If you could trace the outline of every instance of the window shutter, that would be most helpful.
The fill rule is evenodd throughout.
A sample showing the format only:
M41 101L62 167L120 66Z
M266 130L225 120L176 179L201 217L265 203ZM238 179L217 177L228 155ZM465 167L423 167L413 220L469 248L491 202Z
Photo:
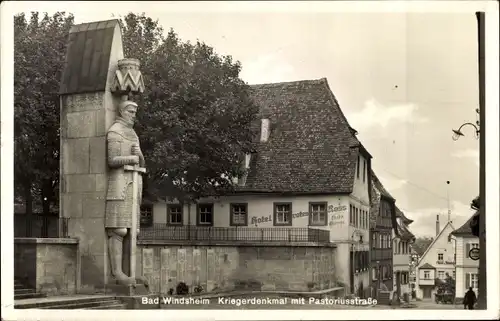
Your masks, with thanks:
M466 287L467 288L471 286L470 283L471 283L470 280L470 273L466 273L466 279L465 283Z

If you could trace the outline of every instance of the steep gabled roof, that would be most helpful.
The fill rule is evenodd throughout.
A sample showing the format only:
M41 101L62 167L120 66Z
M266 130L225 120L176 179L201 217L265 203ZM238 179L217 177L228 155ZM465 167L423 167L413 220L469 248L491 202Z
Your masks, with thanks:
M399 224L399 222L397 225L398 233L397 233L401 239L406 240L414 240L415 238L414 234L409 231L409 230L403 222L403 224Z
M435 267L428 263L426 263L420 267L418 268L421 269L435 269Z
M409 225L414 221L406 217L402 211L396 206L396 217L400 217L403 220L404 224Z
M448 226L451 226L452 230L455 230L451 222L447 222L447 223L439 233L433 240L431 244L430 244L422 255L420 259L421 262L425 256L432 247L440 237L441 237Z
M380 204L382 197L384 197L389 200L394 202L395 200L391 195L385 188L373 170L371 170L371 199L370 222L370 227L373 228L376 226L376 222L380 211Z
M477 210L475 214L474 214L459 228L450 233L451 234L457 236L474 236L472 233L472 231L470 225L474 217L474 215L478 212Z
M268 141L259 142L250 162L250 166L245 185L235 189L240 192L316 193L352 193L357 159L359 151L371 158L355 136L355 130L350 126L330 88L326 79L322 79L257 85L251 85L251 96L260 109L260 116L270 120Z

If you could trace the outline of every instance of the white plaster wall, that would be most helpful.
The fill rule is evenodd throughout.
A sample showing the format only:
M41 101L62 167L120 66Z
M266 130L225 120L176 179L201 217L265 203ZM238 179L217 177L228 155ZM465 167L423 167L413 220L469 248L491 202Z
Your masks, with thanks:
M210 199L201 199L200 203L206 202L214 204L214 227L230 227L230 203L248 203L248 227L253 227L270 228L274 227L273 220L274 202L292 202L292 213L309 212L309 202L326 202L333 211L328 213L328 226L313 226L313 228L329 230L331 242L347 241L352 240L352 236L355 231L363 236L364 245L358 246L359 250L369 250L369 230L357 228L349 225L349 204L353 204L366 210L369 209L367 205L363 205L358 201L348 196L342 195L311 196L274 197L268 196L254 196L244 195L224 197L216 200ZM168 201L166 202L158 202L153 205L153 223L167 223L167 204L175 204L176 202ZM191 205L190 214L188 205L184 205L183 220L184 225L196 225L196 205ZM306 215L292 218L292 227L302 227L304 228L309 226L309 217Z
M369 183L368 176L370 172L368 162L364 157L360 155L360 171L359 178L355 175L353 191L351 195L353 199L359 200L362 204L369 205L369 201L368 184ZM365 178L363 181L363 163L366 163L365 174Z

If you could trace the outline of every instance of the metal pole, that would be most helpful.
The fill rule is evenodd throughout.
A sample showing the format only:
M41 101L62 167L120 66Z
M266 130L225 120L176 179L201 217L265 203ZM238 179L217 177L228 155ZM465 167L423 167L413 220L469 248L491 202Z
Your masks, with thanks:
M479 269L478 292L478 309L487 309L487 292L486 269L486 251L485 228L486 224L485 219L485 206L486 202L485 185L485 105L485 63L484 59L485 55L485 12L476 12L476 15L478 27L478 65L479 87L480 130L480 193L479 224L480 229L479 240L480 252Z
M448 221L446 222L451 222L451 217L450 200L450 196L449 189L450 181L447 181L447 206L448 214L447 212Z

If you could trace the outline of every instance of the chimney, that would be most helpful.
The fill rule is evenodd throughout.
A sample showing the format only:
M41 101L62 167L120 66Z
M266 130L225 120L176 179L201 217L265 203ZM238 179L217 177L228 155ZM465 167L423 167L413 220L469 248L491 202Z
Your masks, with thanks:
M439 233L440 231L440 229L439 214L437 214L436 221L436 238Z
M261 136L260 141L263 142L267 142L269 137L269 119L265 118L264 118L262 119L261 120Z

